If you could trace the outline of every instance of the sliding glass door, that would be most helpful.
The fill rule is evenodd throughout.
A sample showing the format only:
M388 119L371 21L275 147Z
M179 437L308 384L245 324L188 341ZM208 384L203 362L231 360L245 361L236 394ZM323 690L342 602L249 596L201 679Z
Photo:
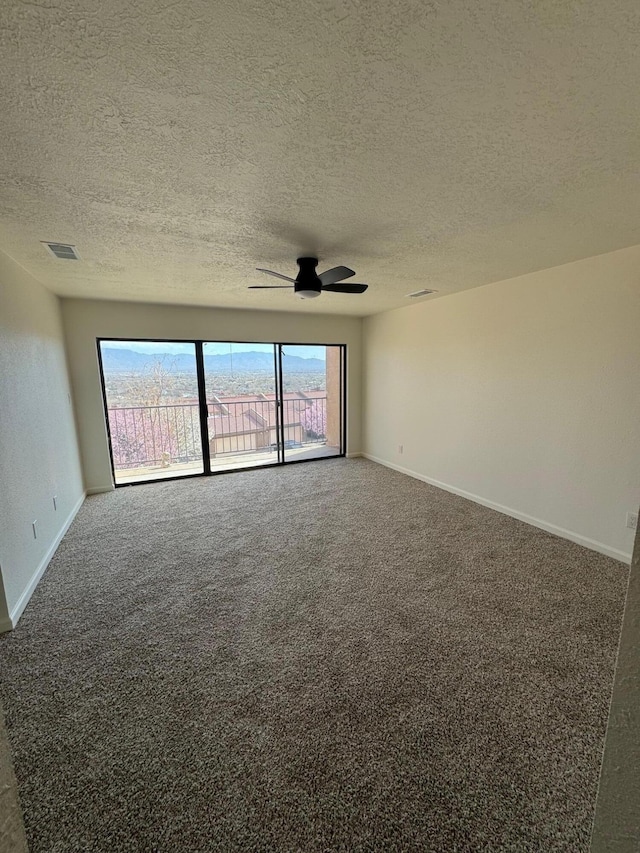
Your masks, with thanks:
M177 342L99 339L98 347L115 485L281 464L345 454L345 345L313 345L208 341Z
M275 344L203 342L203 352L207 415L207 433L211 472L217 471L259 466L278 463L278 409L276 393L276 348Z
M342 447L343 408L342 393L343 381L342 348L338 346L317 346L283 345L280 349L282 373L283 449L284 461L311 459L340 455Z
M101 340L99 346L105 404L115 483L119 485L149 480L204 473L199 410L199 400L195 343Z

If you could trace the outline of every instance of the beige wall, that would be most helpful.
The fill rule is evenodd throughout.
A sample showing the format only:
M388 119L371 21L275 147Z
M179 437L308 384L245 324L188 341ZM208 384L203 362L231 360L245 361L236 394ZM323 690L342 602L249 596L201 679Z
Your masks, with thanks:
M361 416L361 344L362 322L359 318L171 306L162 305L63 299L62 310L67 349L76 406L86 488L92 490L111 488L112 482L96 351L96 337L167 339L188 340L192 339L260 342L276 341L294 343L346 343L348 351L348 426L347 453L360 452Z
M339 447L341 442L341 407L340 403L341 383L341 354L339 349L328 349L326 353L326 442L329 447Z
M640 500L640 341L640 250L639 246L369 317L364 322L363 446L368 455L615 556L630 561L634 532L625 526L627 511L637 511Z
M0 563L5 600L0 605L0 630L7 630L15 623L63 533L84 497L77 441L66 365L58 300L8 257L0 252ZM32 523L37 520L37 539L33 537ZM53 504L54 494L57 498L57 510Z

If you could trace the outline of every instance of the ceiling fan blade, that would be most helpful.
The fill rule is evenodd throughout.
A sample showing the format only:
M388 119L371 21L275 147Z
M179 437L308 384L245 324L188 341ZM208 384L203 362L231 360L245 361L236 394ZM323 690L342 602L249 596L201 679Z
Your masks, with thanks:
M270 285L263 286L257 285L255 286L248 286L248 289L292 289L295 285L278 285L268 286Z
M257 268L257 270L262 272L279 278L291 282L295 282L295 279L273 271L261 268Z
M334 284L322 285L322 290L331 292L360 294L366 291L368 287L366 284L336 283Z
M344 266L337 266L322 273L318 276L323 286L333 284L355 275L355 272L349 268Z

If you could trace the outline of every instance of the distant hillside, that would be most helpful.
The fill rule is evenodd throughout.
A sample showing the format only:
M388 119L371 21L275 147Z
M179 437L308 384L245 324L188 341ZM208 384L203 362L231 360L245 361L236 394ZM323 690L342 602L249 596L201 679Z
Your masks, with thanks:
M124 349L102 347L102 361L105 372L142 372L150 370L154 365L161 363L168 372L175 373L195 372L195 357L189 354L146 354ZM215 355L204 355L205 369L212 374L216 373L274 371L274 360L271 353L257 351L251 351L231 354ZM303 358L290 355L283 355L283 371L300 373L325 372L325 361L315 358Z

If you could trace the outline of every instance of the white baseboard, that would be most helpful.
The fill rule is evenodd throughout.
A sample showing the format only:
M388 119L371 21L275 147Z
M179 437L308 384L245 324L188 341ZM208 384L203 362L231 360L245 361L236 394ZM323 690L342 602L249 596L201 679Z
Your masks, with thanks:
M47 551L40 562L30 581L12 610L9 619L0 621L0 631L7 631L15 628L35 589L38 583L45 571L63 537L67 531L83 503L85 499L85 493L83 492L80 498L69 514L66 520Z
M89 496L97 494L110 492L115 490L115 487L112 485L108 485L110 486L90 488L86 490L86 495Z
M500 504L464 490L450 485L364 452L360 455L372 461L429 484L472 501L539 528L558 536L627 564L631 563L632 555L553 524Z
M364 455L360 452L354 452L352 453L346 453L346 458L356 458L361 457Z
M5 617L0 620L0 634L8 632L12 630L14 626L10 617Z

